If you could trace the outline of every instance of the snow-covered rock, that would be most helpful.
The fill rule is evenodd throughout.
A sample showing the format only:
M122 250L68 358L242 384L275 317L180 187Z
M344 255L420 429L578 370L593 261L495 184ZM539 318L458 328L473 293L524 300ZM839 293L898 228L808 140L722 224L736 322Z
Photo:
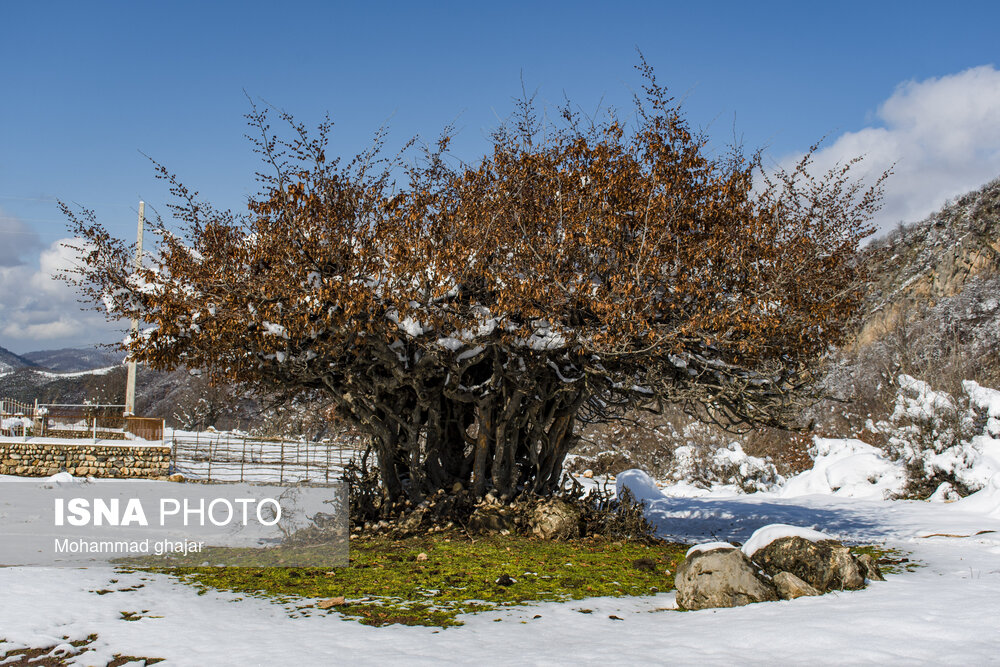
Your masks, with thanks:
M719 549L736 549L736 546L728 542L715 541L695 545L689 548L685 555L686 558L691 556L692 554L716 550Z
M650 501L661 500L665 497L653 479L644 471L637 469L629 469L618 474L616 480L616 495L622 498L623 490L627 489L631 495L637 502L646 503Z
M71 484L85 481L85 478L77 478L67 472L60 472L46 478L45 483L64 484Z
M751 559L757 551L769 545L776 540L788 537L798 537L815 542L834 539L830 536L814 529L784 524L771 524L762 527L755 531L743 546L742 551Z

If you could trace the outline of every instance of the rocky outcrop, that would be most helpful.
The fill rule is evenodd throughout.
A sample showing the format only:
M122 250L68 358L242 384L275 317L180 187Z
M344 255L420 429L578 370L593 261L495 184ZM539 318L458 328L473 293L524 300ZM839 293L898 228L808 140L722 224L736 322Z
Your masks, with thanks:
M733 548L721 548L708 551L691 552L678 569L675 578L678 606L688 610L694 610L717 607L734 607L756 602L778 600L777 590L768 578L762 576L741 550Z
M971 280L1000 274L1000 180L996 180L975 191L966 194L919 223L899 229L872 244L865 252L865 260L870 266L874 281L869 302L866 306L865 322L854 344L863 346L879 339L909 316L915 307L934 304L940 299L959 294Z

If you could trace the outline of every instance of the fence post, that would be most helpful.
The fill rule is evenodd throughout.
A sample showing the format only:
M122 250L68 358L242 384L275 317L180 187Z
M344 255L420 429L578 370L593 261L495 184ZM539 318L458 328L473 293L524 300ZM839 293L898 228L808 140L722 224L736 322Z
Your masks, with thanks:
M212 458L213 457L212 450L212 441L209 437L207 444L207 450L208 452L207 457L208 463L206 475L206 482L211 482L211 478Z

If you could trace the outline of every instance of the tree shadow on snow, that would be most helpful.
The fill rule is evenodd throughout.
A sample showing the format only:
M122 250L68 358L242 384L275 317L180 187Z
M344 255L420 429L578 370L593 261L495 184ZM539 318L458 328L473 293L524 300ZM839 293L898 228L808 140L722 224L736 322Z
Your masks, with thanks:
M868 503L857 507L837 506L815 507L778 501L768 501L733 498L679 498L646 500L646 517L657 529L657 536L671 541L688 542L720 541L745 542L756 529L769 524L787 524L815 529L847 542L885 538L890 534Z

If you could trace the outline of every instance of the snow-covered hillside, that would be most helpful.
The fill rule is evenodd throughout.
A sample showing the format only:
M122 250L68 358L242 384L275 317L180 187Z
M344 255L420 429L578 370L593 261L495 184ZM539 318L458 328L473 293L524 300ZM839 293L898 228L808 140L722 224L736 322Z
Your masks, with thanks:
M5 374L21 368L34 366L34 363L25 358L15 354L0 346L0 374Z

